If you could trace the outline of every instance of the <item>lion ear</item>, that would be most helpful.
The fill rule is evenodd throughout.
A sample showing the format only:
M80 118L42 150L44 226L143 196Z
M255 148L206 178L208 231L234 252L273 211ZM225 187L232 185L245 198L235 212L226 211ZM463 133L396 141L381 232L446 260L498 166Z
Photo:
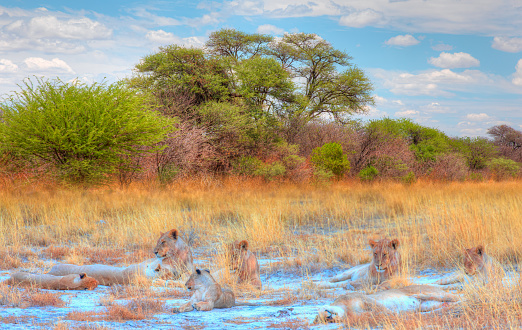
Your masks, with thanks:
M172 238L176 240L178 238L179 234L178 230L176 229L172 229L169 233L169 234Z
M210 270L206 269L204 270L209 274L210 274Z
M80 278L81 279L82 279L86 277L86 274L85 273L81 273L79 274Z
M394 239L390 242L390 246L394 249L396 250L399 246L400 243L398 239Z
M199 275L201 275L201 270L200 269L196 269L196 273Z
M161 264L158 264L155 269L155 272L157 272L161 271Z
M477 254L482 255L484 251L484 247L482 245L478 245L476 248L476 250Z
M374 248L376 245L377 244L373 239L369 239L369 242L368 242L371 247Z
M248 250L249 245L248 241L244 240L240 242L239 243L238 245L240 249L245 251Z

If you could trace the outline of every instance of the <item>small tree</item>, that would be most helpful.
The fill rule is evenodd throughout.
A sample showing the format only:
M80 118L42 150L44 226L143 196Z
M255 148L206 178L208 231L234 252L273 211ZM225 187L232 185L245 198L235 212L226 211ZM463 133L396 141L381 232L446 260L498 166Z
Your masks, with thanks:
M36 158L51 164L58 172L59 177L72 181L85 183L102 181L110 174L123 167L133 167L132 158L144 152L153 151L155 144L162 140L173 129L171 121L148 109L148 99L128 89L121 83L110 84L98 83L88 85L77 82L65 83L58 79L51 81L38 79L36 87L29 78L24 83L20 91L11 96L1 105L0 140L2 148L12 151L28 160Z
M311 162L317 167L325 171L329 171L339 178L342 178L346 172L350 171L350 163L348 160L347 155L343 153L342 146L338 143L327 143L321 147L315 148L312 152L311 158Z
M501 180L510 178L514 178L520 170L520 165L516 162L510 159L500 158L493 158L488 164L489 169L491 170L497 180Z

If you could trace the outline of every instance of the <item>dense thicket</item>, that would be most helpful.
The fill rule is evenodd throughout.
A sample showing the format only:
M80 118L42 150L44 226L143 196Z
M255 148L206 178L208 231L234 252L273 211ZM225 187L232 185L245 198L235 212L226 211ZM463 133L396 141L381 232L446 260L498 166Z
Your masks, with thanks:
M4 176L20 171L47 169L53 174L71 181L92 182L116 180L125 185L137 179L155 177L158 182L167 184L176 178L204 174L261 177L267 180L304 180L321 181L351 177L363 180L394 179L409 184L421 177L443 180L482 180L488 178L502 179L520 176L522 157L522 132L505 125L492 127L488 132L490 138L453 138L436 129L423 126L408 119L385 118L364 123L351 119L353 114L366 112L373 103L371 83L362 70L351 63L351 57L316 35L303 33L287 34L280 38L224 29L211 34L203 50L173 45L161 47L158 52L143 57L131 78L113 85L101 84L90 85L39 80L37 86L27 81L20 92L9 97L1 104L0 141L0 164Z

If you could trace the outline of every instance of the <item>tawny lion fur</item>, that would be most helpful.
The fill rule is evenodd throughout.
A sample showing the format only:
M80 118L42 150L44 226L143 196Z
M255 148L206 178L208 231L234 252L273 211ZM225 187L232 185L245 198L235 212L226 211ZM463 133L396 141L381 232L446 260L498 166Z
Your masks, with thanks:
M238 283L248 283L259 289L263 288L260 277L260 269L257 258L254 253L253 253L248 249L249 245L247 241L243 240L244 241L235 241L228 246L228 251L230 258L230 262L231 268L237 272L238 278Z
M464 249L463 264L464 268L464 272L459 271L453 274L446 276L434 283L440 285L444 285L446 289L458 289L462 288L462 284L465 282L476 284L483 284L487 283L493 279L504 275L502 268L498 261L486 254L485 248L481 245L467 249Z
M320 307L318 314L314 322L342 322L347 316L359 316L364 313L369 312L391 313L396 312L417 311L424 312L436 310L458 301L458 297L435 286L425 285L412 285L397 289L393 289L381 291L372 294L350 293L343 295L338 298L330 305Z
M194 271L193 258L191 249L184 241L181 237L177 229L173 229L165 233L161 233L156 245L153 251L157 258L162 260L162 267L171 271L174 278L177 278L186 272L190 274Z
M397 274L400 270L401 262L401 257L398 248L400 243L398 239L389 240L385 238L378 241L369 240L369 244L372 249L372 260L369 264L364 264L353 267L342 273L331 278L329 283L322 283L318 286L325 288L333 288L347 285L355 288L365 285L375 285L380 284L387 280L392 276Z
M50 271L46 274L64 276L62 275L85 273L97 280L100 285L106 285L108 286L117 284L124 285L132 283L137 277L144 277L150 279L154 279L162 275L162 269L161 260L155 259L150 259L140 263L131 265L127 267L119 267L97 264L80 266L71 264L60 264L54 265Z
M63 276L57 276L46 274L33 274L25 272L17 272L10 275L12 276L3 283L10 285L29 286L43 289L56 290L94 290L98 285L98 281L95 279L86 275L85 273L71 274Z
M192 293L192 296L188 302L173 311L181 313L192 311L195 309L199 311L209 311L215 308L229 308L235 306L235 294L230 290L221 288L221 287L210 274L207 270L203 270L196 269L185 284L186 288Z

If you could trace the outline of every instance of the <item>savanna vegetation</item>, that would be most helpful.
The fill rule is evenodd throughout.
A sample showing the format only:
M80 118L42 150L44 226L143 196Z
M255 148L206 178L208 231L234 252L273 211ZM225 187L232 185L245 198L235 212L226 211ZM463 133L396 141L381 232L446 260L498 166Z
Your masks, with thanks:
M150 258L159 233L176 227L196 252L199 266L213 268L226 264L216 254L230 241L246 239L259 257L279 260L262 266L262 273L289 272L302 275L302 289L285 293L285 300L274 300L273 304L290 304L329 295L306 281L309 274L334 267L342 268L368 261L367 238L396 237L400 240L406 279L428 267L432 269L455 268L461 259L463 248L481 244L487 245L488 252L512 270L517 268L522 252L522 222L521 166L522 160L522 132L506 125L490 127L487 138L457 138L406 119L385 118L364 122L352 120L353 114L365 113L373 103L371 82L350 56L314 34L288 34L280 38L225 29L212 33L203 49L170 45L142 58L131 77L120 82L87 84L76 81L29 79L22 84L19 92L6 96L0 105L0 269L49 270L49 262L127 264ZM354 327L413 328L482 327L505 328L522 326L520 289L495 288L486 292L465 291L466 299L457 315L429 315L414 313L399 318L374 316L350 321ZM112 290L102 314L71 312L67 320L140 320L166 311L163 301L146 300L145 296L163 299L175 291L160 294L146 286ZM33 292L29 295L0 286L0 306L34 306L37 297L50 307L60 303L59 297ZM229 283L240 296L252 296L251 290ZM304 328L310 324L305 319L287 327ZM133 299L123 306L114 299ZM253 295L273 294L268 288Z

